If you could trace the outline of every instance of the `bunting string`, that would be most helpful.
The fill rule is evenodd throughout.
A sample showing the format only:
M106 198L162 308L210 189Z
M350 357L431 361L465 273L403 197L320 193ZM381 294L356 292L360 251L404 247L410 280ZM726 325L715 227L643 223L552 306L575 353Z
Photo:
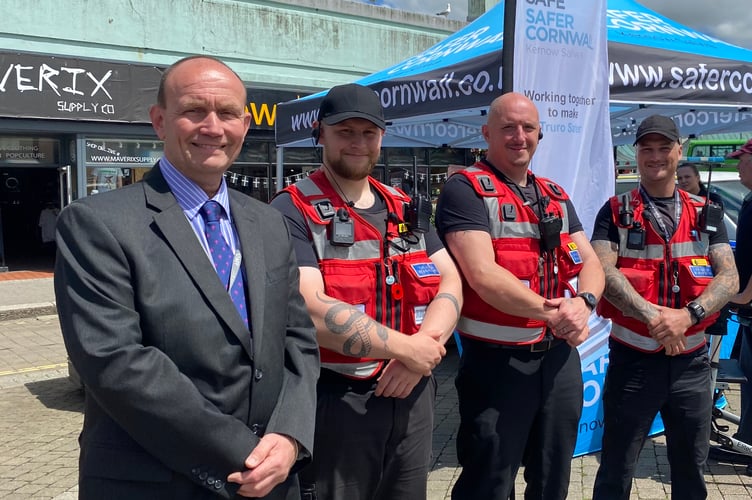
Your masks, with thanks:
M268 177L264 177L248 175L227 171L225 175L226 182L232 186L238 186L246 188L250 186L254 189L264 188L268 188L270 180ZM427 174L432 184L444 183L447 179L447 173L433 174L418 173L419 182L425 182ZM284 177L283 182L283 186L289 186L311 174L312 170ZM413 178L412 173L404 172L401 177L405 180L409 180ZM271 179L272 185L276 185L276 176Z

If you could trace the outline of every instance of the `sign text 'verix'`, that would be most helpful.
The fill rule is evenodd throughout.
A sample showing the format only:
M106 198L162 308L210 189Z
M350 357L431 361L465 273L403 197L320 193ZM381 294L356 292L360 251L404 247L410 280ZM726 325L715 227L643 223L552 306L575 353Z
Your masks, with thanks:
M100 92L104 94L112 101L112 96L105 87L105 84L112 74L112 70L107 71L104 75L99 78L91 72L83 68L67 67L61 67L57 69L43 63L37 67L11 63L3 72L0 81L0 92L4 93L14 89L20 92L32 91L43 92L49 87L57 96L61 96L61 92L77 96L87 95L93 97ZM88 78L78 79L83 75Z

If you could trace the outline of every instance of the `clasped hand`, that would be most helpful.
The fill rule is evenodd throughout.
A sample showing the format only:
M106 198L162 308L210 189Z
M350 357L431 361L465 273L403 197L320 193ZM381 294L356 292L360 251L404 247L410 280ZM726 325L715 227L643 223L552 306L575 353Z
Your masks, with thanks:
M647 324L649 333L653 339L663 346L667 355L673 356L684 352L686 345L686 340L685 333L693 324L692 319L689 313L686 309L676 309L658 305L653 305L658 312L658 315L651 319Z
M437 331L425 332L427 331L420 331L408 337L408 343L409 347L407 356L399 358L405 365L410 370L425 376L430 376L432 371L439 363L446 353L446 348L440 343L441 332Z
M297 447L292 438L283 434L270 433L263 436L257 445L245 461L246 470L232 473L228 477L226 481L241 484L237 494L244 497L261 498L269 494L274 487L286 480L290 469L297 459Z
M441 331L420 331L407 338L409 348L406 356L390 360L387 366L379 377L375 392L375 396L402 398L407 398L423 376L430 376L432 371L438 364L446 353L446 348L441 344Z
M561 298L546 299L543 307L556 309L547 322L547 326L552 329L554 335L559 338L565 339L570 346L576 347L586 340L589 334L588 320L591 312L591 310L581 298Z

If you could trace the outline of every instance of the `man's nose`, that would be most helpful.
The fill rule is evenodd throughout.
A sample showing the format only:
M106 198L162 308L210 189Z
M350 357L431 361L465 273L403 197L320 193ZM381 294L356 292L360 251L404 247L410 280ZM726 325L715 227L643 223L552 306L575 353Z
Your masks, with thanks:
M201 124L201 129L202 133L209 135L215 135L221 133L220 120L216 112L211 111L206 114Z
M514 139L520 139L525 140L527 136L525 129L522 125L515 127L513 134Z

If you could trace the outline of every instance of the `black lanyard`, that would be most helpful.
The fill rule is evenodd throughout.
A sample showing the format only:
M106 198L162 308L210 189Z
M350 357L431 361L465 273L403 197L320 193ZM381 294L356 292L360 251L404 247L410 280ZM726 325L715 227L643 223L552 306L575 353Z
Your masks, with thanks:
M532 206L530 207L539 219L545 217L545 212L550 202L549 196L541 196L541 194L534 175L526 173L527 182L532 184L536 199L534 203L526 198L522 190L518 184L513 181L505 174L498 169L486 159L482 159L483 163L490 167L495 175L501 179L507 186L513 188L523 204ZM534 209L537 205L538 212Z
M644 189L642 185L639 186L640 193L645 201L649 211L658 224L663 237L666 242L670 241L672 235L668 230L661 213L657 208L652 198ZM677 189L675 189L674 194L675 211L674 228L678 228L681 214L681 200Z

